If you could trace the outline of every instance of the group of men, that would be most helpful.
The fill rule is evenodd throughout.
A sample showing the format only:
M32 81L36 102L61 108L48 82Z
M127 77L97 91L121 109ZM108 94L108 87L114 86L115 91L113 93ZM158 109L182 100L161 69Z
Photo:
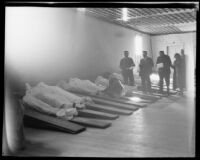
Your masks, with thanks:
M163 52L165 51L159 51L159 56L157 57L156 66L158 68L159 82L159 92L163 94L163 80L165 80L167 88L167 94L169 95L170 74L171 72L170 68L174 69L174 79L173 83L176 84L176 88L175 86L174 89L179 88L182 94L183 88L185 88L185 59L184 50L181 50L181 55L177 52L174 57L176 59L172 65L172 63L170 57ZM150 75L152 74L154 65L152 58L151 59L148 55L147 57L147 51L143 51L143 57L140 61L139 66L139 75L141 78L142 86L142 91L147 92L151 93L151 84ZM135 67L135 63L131 57L129 57L129 53L128 51L124 51L124 58L121 59L120 64L121 72L124 79L124 83L127 85L134 86L135 84L133 72L133 67ZM179 79L178 80L178 81L175 80Z

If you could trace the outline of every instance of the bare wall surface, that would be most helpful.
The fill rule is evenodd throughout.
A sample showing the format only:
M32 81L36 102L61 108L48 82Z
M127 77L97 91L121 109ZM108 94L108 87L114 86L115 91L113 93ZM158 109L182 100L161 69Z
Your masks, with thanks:
M71 8L59 8L15 7L6 7L6 13L5 50L6 66L11 72L20 77L23 82L36 82L43 81L47 83L55 83L59 80L63 79L67 79L71 77L77 77L85 79L94 79L98 75L106 71L119 72L119 62L123 55L123 51L128 50L131 56L137 64L137 66L142 53L136 53L141 55L136 57L135 50L135 36L140 33L109 23L105 22L76 11ZM151 55L150 36L141 34L143 42L142 50L147 50ZM136 73L136 68L134 72Z

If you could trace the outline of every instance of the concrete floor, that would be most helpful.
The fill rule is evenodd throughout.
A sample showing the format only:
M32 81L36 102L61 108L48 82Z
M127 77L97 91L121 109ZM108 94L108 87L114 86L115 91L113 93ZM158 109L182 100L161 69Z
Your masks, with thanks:
M121 116L117 119L112 121L112 127L105 129L99 129L89 128L85 131L76 135L53 131L35 129L31 128L25 128L26 137L29 141L29 143L24 151L22 151L17 155L24 156L55 156L78 157L195 157L195 147L194 149L195 142L194 109L195 111L194 98L190 98L173 96L161 99L157 102L150 105L146 108L140 109L129 116Z

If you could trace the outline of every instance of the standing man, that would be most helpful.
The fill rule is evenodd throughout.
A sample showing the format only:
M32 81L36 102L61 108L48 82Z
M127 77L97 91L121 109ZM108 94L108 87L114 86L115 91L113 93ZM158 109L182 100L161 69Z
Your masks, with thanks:
M181 49L181 62L182 74L183 88L187 89L186 88L186 76L187 78L186 73L186 67L187 69L186 64L186 54L185 56L184 51L185 50Z
M170 74L170 68L172 65L171 60L169 56L164 54L164 51L160 51L159 54L160 54L158 58L157 57L157 61L156 63L158 68L158 72L160 80L159 84L160 86L160 93L163 93L163 80L164 78L166 83L167 89L167 93L169 96L169 90Z
M147 51L143 51L143 57L140 61L139 68L140 66L140 70L139 74L141 78L142 84L142 88L144 92L149 91L147 92L151 92L151 87L150 74L152 73L152 69L154 65L153 62L152 58L148 57L147 55Z
M135 64L132 58L129 57L129 53L128 51L124 51L124 58L121 59L120 63L120 67L122 71L122 75L124 79L125 84L128 85L133 86L135 85L133 72L133 68L135 65Z

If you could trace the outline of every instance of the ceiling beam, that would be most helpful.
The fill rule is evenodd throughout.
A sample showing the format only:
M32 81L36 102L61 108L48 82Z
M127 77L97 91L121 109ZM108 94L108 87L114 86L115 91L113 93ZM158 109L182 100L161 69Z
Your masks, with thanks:
M160 33L154 33L156 34L152 33L154 34L150 33L148 34L151 36L160 36L164 35L177 34L181 34L192 33L196 33L196 31L180 31L182 32L170 33L164 33L166 34Z
M152 25L154 24L144 25L145 26L141 25L140 27L148 27L146 28L150 27L154 28L159 27L168 27L173 26L177 27L185 25L193 25L191 24L196 25L196 22L188 22L190 23L186 23L172 24L162 24L164 25L160 24L155 25L157 24Z

